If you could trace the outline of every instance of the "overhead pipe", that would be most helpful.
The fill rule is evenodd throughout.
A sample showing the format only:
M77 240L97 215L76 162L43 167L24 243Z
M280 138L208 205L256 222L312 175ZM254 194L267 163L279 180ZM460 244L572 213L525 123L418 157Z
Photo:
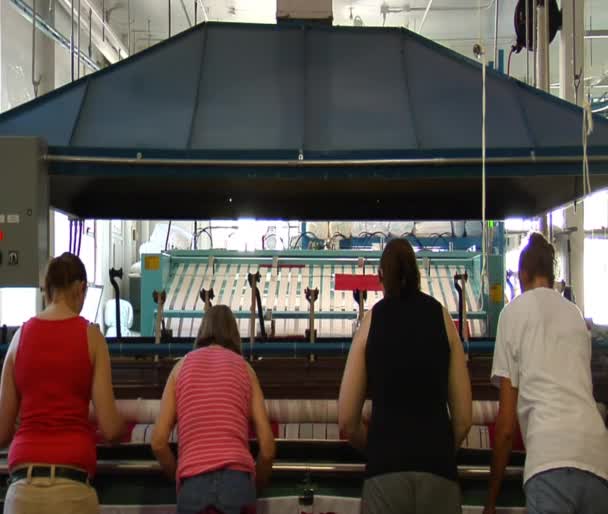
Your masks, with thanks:
M70 47L71 69L71 79L72 83L75 79L74 50L74 6L72 2L71 7L71 18L70 16L71 24L71 30Z
M172 34L172 21L171 14L172 16L171 9L171 0L168 0L168 37L171 38Z
M128 20L127 29L128 49L130 55L132 51L131 36L131 25L132 21L131 12L131 0L127 0L127 12Z
M38 14L36 16L36 28L69 52L71 49L70 44L70 40L48 23ZM25 0L9 0L14 8L29 22L33 23L34 17L32 8ZM91 59L83 56L82 60L90 68L95 71L99 70L99 66Z
M99 41L100 43L105 42L109 39L112 44L113 48L116 53L120 52L123 57L127 58L130 54L120 38L112 29L105 19L105 12L100 14L98 11L97 6L90 0L82 0L84 7L91 9L93 16L103 29L103 34ZM61 0L62 3L67 10L71 10L72 6L73 0ZM111 58L106 55L106 58L112 62Z
M422 34L422 29L432 5L433 1L434 0L428 0L428 3L424 12L423 18L422 18L419 29L418 30L418 34Z
M499 0L495 0L495 25L494 30L495 28L494 39L494 69L498 69L498 39L499 17Z
M180 0L181 5L189 27L192 27L193 25L192 21L189 15L187 8L185 4L185 0ZM195 5L195 13L196 11L196 3Z
M188 167L196 166L207 167L280 167L303 168L325 167L334 168L344 167L399 166L434 166L479 165L481 161L480 157L449 158L375 159L359 160L355 159L347 160L284 160L186 159L182 159L103 157L57 155L45 155L44 160L50 163L93 164L136 166L164 166L173 167L177 166ZM562 164L581 163L583 156L537 156L531 155L524 157L491 157L486 159L487 163L493 165L532 164ZM588 157L590 162L608 162L608 155L593 155Z
M456 6L452 7L446 6L439 6L431 10L438 12L453 12L486 10L491 8L495 4L496 0L492 0L485 5L478 5ZM427 7L392 7L384 3L381 7L381 13L420 12L426 11Z
M41 80L36 78L36 32L37 28L36 25L37 13L36 4L36 0L33 0L33 5L32 28L32 83L35 97L38 97L38 93L39 87Z
M78 46L77 51L78 59L77 76L79 80L81 76L81 61L80 63L81 52L81 0L78 0L78 13L77 24L78 28L77 41Z
M203 21L205 22L209 22L209 18L206 7L205 6L203 0L195 0L195 4L198 5L200 2L200 6L203 14Z

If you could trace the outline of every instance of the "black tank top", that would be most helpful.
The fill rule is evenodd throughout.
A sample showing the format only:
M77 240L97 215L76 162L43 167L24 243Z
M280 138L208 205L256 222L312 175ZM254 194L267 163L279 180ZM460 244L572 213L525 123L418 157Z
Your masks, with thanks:
M441 303L420 291L405 298L383 299L373 307L371 325L366 348L366 363L369 389L373 405L367 445L367 473L369 477L396 472L427 472L457 481L457 471L452 427L447 408L450 347L445 328Z

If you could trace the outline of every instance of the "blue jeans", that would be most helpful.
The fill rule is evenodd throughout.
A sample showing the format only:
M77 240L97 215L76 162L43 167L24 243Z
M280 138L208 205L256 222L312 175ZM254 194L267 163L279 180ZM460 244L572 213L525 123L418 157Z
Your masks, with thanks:
M255 504L256 498L255 484L250 473L225 469L186 478L182 482L177 501L177 514L199 514L211 505L224 514L240 514L242 508Z
M526 506L528 514L603 514L608 512L608 481L588 472L573 468L560 468L536 474L525 483Z

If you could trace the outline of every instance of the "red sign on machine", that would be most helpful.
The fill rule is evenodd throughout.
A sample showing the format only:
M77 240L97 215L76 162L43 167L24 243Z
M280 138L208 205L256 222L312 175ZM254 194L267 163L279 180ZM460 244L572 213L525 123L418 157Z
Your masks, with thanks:
M345 274L335 274L335 291L353 291L357 290L362 291L381 291L382 289L379 279L377 275L367 275Z

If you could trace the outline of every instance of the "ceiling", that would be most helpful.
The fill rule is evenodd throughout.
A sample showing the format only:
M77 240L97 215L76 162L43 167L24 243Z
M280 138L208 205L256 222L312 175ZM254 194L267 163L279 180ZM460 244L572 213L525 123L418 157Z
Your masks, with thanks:
M469 57L473 57L472 47L479 39L481 35L493 55L496 6L498 6L498 47L505 50L505 59L514 40L513 15L518 0L432 0L431 8L421 29L422 20L429 0L333 0L335 25L391 26L408 28L444 45ZM131 18L130 45L132 54L169 37L169 4L171 7L171 33L175 34L187 29L194 23L195 13L194 5L198 2L198 22L205 20L256 23L275 23L276 0L94 0L100 8L105 7L111 25L128 44L128 13L130 5ZM603 76L608 77L608 39L586 40L586 76L597 81ZM604 0L586 0L586 29L608 30L608 2ZM551 46L551 81L555 86L559 81L559 36ZM527 79L526 60L523 53L512 57L511 75L523 80ZM596 96L608 91L607 85L592 91Z

